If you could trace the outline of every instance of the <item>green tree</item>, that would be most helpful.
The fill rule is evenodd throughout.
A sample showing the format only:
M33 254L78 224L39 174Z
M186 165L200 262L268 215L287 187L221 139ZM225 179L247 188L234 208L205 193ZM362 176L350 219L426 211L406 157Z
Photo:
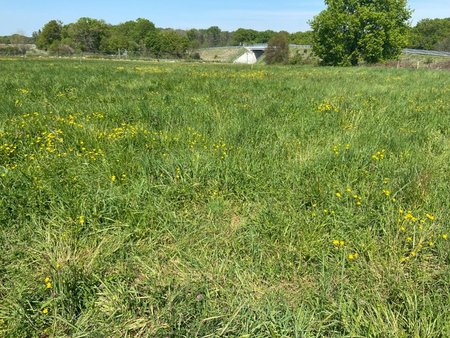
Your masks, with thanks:
M55 42L61 41L62 35L63 24L59 21L55 20L52 20L45 24L41 31L37 34L36 41L36 45L38 49L48 50L51 46L55 44Z
M289 34L285 32L282 32L275 35L269 40L267 48L265 54L265 60L267 64L286 64L289 60Z
M206 40L209 47L215 47L220 45L221 39L221 29L217 26L210 26L206 31Z
M72 24L67 27L67 34L70 39L74 45L75 48L84 52L90 52L94 53L100 51L100 47L102 42L102 39L106 37L108 32L109 26L102 20L93 19L91 18L84 17L79 19L76 23Z
M322 63L328 65L356 65L361 61L372 63L397 57L407 42L408 22L411 16L411 12L407 7L407 0L325 0L327 8L314 18L310 24L313 30L313 49L316 55L322 59Z
M277 34L277 33L271 30L265 30L267 31L262 31L257 33L257 36L255 42L258 43L268 43L268 42L271 38Z
M187 40L188 38L190 48L195 49L199 48L203 45L204 39L203 40L203 35L199 30L195 29L191 29L186 32Z
M134 21L128 21L111 27L106 35L102 40L101 46L101 50L110 53L115 53L119 50L126 50L130 52L138 52L145 55L147 49L146 44L149 36L158 34L158 32L154 24L146 19L138 19Z
M294 44L303 45L312 45L313 43L313 32L311 31L308 31L304 32L298 32L290 34L290 42Z
M186 53L189 45L189 41L187 37L182 36L175 31L171 29L167 29L159 32L156 36L152 36L148 41L148 46L157 57L168 56L182 58Z
M433 49L447 50L448 46L448 41L450 38L450 17L445 19L424 19L418 22L416 26L411 30L410 46L413 48L426 49L430 50Z
M248 44L254 44L258 36L258 32L254 30L250 29L239 28L234 32L233 36L234 44L237 45Z

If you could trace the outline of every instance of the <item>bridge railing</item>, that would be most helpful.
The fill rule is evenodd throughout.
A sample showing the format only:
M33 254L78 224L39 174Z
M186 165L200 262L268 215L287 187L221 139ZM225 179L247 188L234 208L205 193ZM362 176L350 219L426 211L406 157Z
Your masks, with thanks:
M253 44L251 45L244 45L243 47L247 48L248 49L255 49L262 50L267 48L268 44ZM310 45L303 45L293 44L289 44L289 47L294 48L306 49L310 49L313 47Z

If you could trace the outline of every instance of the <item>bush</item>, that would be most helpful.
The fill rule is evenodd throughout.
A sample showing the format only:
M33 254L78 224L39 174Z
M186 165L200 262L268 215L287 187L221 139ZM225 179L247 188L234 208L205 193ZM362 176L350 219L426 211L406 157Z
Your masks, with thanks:
M287 64L289 60L289 51L288 34L283 32L277 34L269 40L268 46L265 55L265 60L267 64Z

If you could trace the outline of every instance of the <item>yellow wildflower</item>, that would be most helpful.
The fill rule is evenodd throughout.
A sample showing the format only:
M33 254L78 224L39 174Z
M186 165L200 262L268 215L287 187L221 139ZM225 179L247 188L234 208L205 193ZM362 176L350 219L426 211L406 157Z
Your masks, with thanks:
M435 219L436 218L432 215L427 213L426 216L429 220L434 221Z
M353 260L357 259L359 255L358 253L352 253L347 256L348 260L352 261Z
M335 194L337 198L341 198L342 196L340 192L336 192L336 194Z
M111 181L113 184L116 180L117 179L115 175L112 175L111 177Z
M44 314L48 314L49 311L47 307L43 309L42 312Z

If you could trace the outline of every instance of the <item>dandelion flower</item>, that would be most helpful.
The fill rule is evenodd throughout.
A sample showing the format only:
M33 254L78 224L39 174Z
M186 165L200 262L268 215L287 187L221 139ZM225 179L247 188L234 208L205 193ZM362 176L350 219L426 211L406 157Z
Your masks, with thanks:
M43 309L42 312L44 314L48 314L49 311L47 307Z
M357 259L359 255L358 253L352 253L347 256L348 260L352 261L353 260Z

